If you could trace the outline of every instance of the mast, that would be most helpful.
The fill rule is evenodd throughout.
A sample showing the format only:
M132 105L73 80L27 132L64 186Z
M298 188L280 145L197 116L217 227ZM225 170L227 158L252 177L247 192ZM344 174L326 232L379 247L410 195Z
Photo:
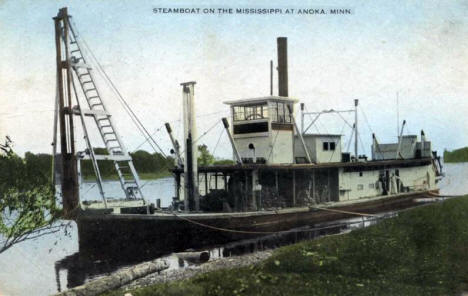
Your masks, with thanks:
M57 57L57 98L58 118L60 129L62 164L62 184L63 206L65 215L79 207L79 190L77 164L77 157L84 159L90 159L95 173L98 187L106 209L107 203L102 184L102 179L98 163L99 160L108 160L113 161L120 183L121 187L125 194L127 199L141 199L145 205L138 175L135 169L130 155L124 145L120 136L106 107L100 91L94 78L93 68L87 63L87 59L82 50L82 42L77 30L71 23L71 17L67 12L67 8L62 8L54 19L55 23L55 33ZM94 119L95 128L99 133L103 143L106 147L107 153L98 155L94 150L89 135L90 122L85 121L85 117L90 117ZM86 147L86 151L78 153L75 150L74 125L73 116L80 116ZM118 92L99 64L97 63L109 83L113 86L114 90Z
M355 143L354 151L356 162L358 159L358 114L357 110L358 104L358 99L356 99L354 100L355 106L355 122L354 126L355 132L355 138L354 145Z
M196 139L196 130L194 106L194 89L195 81L191 81L189 82L181 83L183 90L183 101L184 123L184 135L185 145L184 172L185 191L184 196L184 205L185 211L199 210L198 180L197 147L196 143L193 140Z
M68 22L69 18L67 8L62 8L54 18L55 28L56 59L57 73L58 110L60 138L61 166L61 187L63 203L64 217L72 217L73 211L79 207L79 192L77 172L77 165L75 153L74 138L74 128L71 99L71 82L72 76L68 50L69 40ZM63 49L61 39L63 39Z

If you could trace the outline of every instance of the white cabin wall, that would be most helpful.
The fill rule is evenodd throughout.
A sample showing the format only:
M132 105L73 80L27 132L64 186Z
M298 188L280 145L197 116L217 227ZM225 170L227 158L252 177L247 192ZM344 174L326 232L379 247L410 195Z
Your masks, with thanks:
M362 172L362 176L360 176L360 172L344 172L343 167L339 171L339 181L340 201L354 200L359 198L370 197L376 196L382 194L381 186L377 185L379 177L379 170L365 171Z
M321 136L315 138L315 146L316 162L319 163L336 162L340 162L341 160L341 147L340 138L338 137L329 137ZM335 144L335 150L324 150L323 147L323 143L326 142L334 142Z
M360 172L344 172L343 167L339 171L339 179L340 201L355 200L361 198L371 197L380 195L383 193L382 186L379 181L380 170L362 171L362 176L360 176ZM390 184L396 180L396 170L399 170L399 177L404 187L409 187L410 191L433 190L437 189L435 172L431 164L425 166L421 166L401 168L394 168L383 170L384 171L389 170ZM395 190L394 185L389 186L394 187L390 190ZM389 192L393 194L397 192ZM362 185L362 190L361 187L358 185Z
M268 164L274 164L289 163L289 164L294 162L293 153L294 146L293 139L293 132L289 130L273 130L271 138L273 150L270 157L266 157Z
M235 139L236 148L238 149L239 153L242 158L253 158L253 151L249 147L250 143L254 144L255 148L255 155L257 158L260 157L267 159L269 154L271 150L270 144L270 140L267 132L264 136L246 137L240 136L236 136Z
M426 166L401 168L399 170L400 179L404 187L408 186L412 190L418 191L419 190L432 190L437 188L435 181L435 173L431 164Z
M294 138L294 157L297 158L306 158L306 154L303 147L301 139L296 135ZM306 145L308 151L312 162L316 162L316 156L315 141L313 138L309 137L304 137L304 141Z

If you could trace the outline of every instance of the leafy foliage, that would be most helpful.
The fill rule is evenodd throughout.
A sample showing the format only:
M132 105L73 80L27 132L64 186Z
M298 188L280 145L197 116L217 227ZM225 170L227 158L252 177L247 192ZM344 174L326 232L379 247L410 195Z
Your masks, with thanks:
M51 185L50 179L51 173L42 169L49 160L48 158L43 155L35 156L28 152L23 160L10 149L9 147L0 157L0 253L6 250L16 243L52 232L60 230L60 225L51 226L57 219L60 213L56 206L54 194L54 189Z
M198 150L199 154L198 159L198 165L201 166L207 166L213 163L215 159L213 155L209 152L207 145L203 144L198 146Z

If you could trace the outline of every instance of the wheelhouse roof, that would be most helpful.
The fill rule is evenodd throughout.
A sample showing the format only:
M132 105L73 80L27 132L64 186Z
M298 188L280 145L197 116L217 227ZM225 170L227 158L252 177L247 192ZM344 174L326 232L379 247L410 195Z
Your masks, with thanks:
M279 102L284 102L295 103L299 102L299 100L294 98L277 96L268 96L266 97L249 98L247 99L233 100L225 101L224 104L231 105L248 105L253 104L270 101Z

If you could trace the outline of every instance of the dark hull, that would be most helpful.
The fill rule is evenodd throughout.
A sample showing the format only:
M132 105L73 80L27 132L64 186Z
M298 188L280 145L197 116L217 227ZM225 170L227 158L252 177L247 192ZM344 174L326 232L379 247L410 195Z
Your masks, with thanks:
M324 210L301 208L267 212L214 214L192 215L186 216L190 221L171 215L80 215L77 219L79 238L80 253L87 254L100 258L105 257L119 257L124 256L148 258L167 253L181 251L191 248L195 249L218 244L222 244L242 239L247 239L265 235L268 233L255 233L233 232L214 229L212 227L218 228L249 232L276 232L313 224L356 216L351 214ZM331 208L335 210L365 213L374 213L404 209L415 205L414 199L427 195L424 191L379 199L370 200L344 205L336 205ZM195 223L200 223L211 227L203 226Z

